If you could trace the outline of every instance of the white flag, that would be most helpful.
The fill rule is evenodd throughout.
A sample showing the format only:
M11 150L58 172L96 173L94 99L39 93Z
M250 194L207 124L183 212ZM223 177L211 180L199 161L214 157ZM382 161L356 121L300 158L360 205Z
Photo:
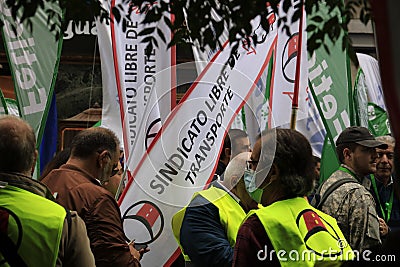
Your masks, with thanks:
M154 48L149 55L145 55L146 44L141 42L143 38L138 35L142 29L154 26L140 24L144 17L137 6L133 6L122 0L111 1L111 7L120 6L121 21L117 22L111 12L111 25L98 25L99 43L102 58L103 82L103 117L102 126L113 129L117 133L121 130L125 156L125 161L131 163L127 166L129 171L133 171L158 131L174 105L175 69L170 66L175 64L175 48L167 49L167 45L171 39L169 35L165 36L166 43L158 38L158 48ZM166 24L158 25L165 34L169 32ZM151 113L145 113L150 111L147 106L153 107ZM126 15L131 10L130 18ZM156 97L149 97L154 93ZM139 140L139 136L145 138ZM157 5L157 1L152 4Z
M276 41L276 29L267 34L264 42L256 45L242 45L235 53L231 54L231 49L227 48L217 53L183 98L180 105L175 108L163 126L161 132L147 151L147 156L143 157L133 175L134 179L129 183L120 200L120 205L126 235L131 239L136 238L135 243L144 243L149 244L150 252L144 256L141 263L145 266L158 266L169 265L179 254L178 248L171 229L171 221L173 214L189 202L193 193L203 189L207 182L211 180L216 166L220 148L226 132L236 115L255 88L255 83L260 77L270 59L272 52L271 48ZM248 49L253 49L254 53L248 53ZM252 22L258 27L258 22Z

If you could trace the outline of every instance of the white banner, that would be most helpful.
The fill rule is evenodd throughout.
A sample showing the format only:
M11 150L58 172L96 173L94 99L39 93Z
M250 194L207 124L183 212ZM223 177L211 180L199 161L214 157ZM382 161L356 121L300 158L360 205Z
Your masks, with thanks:
M307 102L308 98L307 91L308 84L307 79L307 50L306 45L307 41L305 10L303 13L303 23L302 32L299 32L300 26L300 19L293 23L288 23L288 25L281 24L278 30L278 42L276 52L274 67L275 69L269 98L271 110L270 117L270 127L275 127L284 125L290 123L291 115L292 101L294 96L294 92L296 69L298 56L301 56L300 73L299 85L298 110L297 119L301 120L308 117L307 106ZM293 6L300 1L292 0L293 4L285 15L282 4L279 8L279 14L288 17L288 21L291 19L295 10ZM283 27L288 26L290 30L290 37ZM300 40L302 47L299 49ZM301 50L301 55L297 53Z
M98 25L99 45L102 58L106 64L102 64L103 90L103 109L102 126L113 129L121 137L122 135L126 163L131 162L128 168L131 172L136 168L137 164L165 120L174 105L175 69L170 66L175 64L175 48L167 49L167 45L170 40L170 35L166 35L166 44L158 37L158 48L154 48L148 56L144 55L146 44L141 42L143 38L137 34L145 27L147 28L157 25L141 25L144 15L139 12L139 8L121 0L113 0L110 7L105 8L118 7L121 15L121 21L117 22L111 13L111 25ZM164 34L170 32L164 23L158 26ZM156 95L155 99L156 103L150 102L150 95L154 90ZM148 106L154 107L151 118L146 112ZM123 14L128 14L130 10L132 15L128 18ZM138 139L138 135L145 136L145 139ZM139 133L144 131L145 135ZM151 4L146 7L151 8Z
M374 58L370 56L365 54L357 53L357 57L360 65L360 67L363 71L365 76L365 81L367 88L368 101L377 105L386 111L386 108L383 95L381 79L378 61Z
M246 131L250 140L250 144L253 146L255 144L257 137L263 130L267 129L268 125L269 104L268 101L269 94L266 94L266 87L269 82L267 79L267 74L265 71L259 80L253 94L249 98L241 112L235 119L231 126L232 129L241 129ZM197 73L200 74L214 55L220 50L212 50L208 47L204 49L200 49L199 45L193 45L193 53L196 64ZM225 43L228 39L228 31L226 26L219 39L220 43ZM267 18L271 26L276 22L276 14L270 10ZM217 13L212 8L211 15L214 20L219 21L220 19ZM190 25L188 25L188 26L190 30Z
M176 107L168 118L161 131L147 151L147 156L143 157L133 175L134 179L130 181L120 200L120 205L126 235L131 239L136 239L136 243L149 243L150 252L143 257L142 262L143 266L155 266L170 265L179 254L178 247L172 233L171 224L172 215L189 202L194 192L201 190L212 178L218 159L219 151L227 129L243 105L255 88L255 83L260 77L270 59L276 38L275 26L268 35L257 29L258 41L264 33L265 40L255 47L251 44L240 46L238 51L231 54L231 49L227 48L217 53L183 98L180 105ZM258 27L258 22L252 24Z
M288 37L286 31L278 30L278 42L274 51L273 59L268 66L258 82L255 90L248 100L245 106L245 115L246 129L250 139L251 144L254 144L257 136L265 129L278 126L286 128L290 128L290 119L294 86L298 48L299 26L299 20L290 26L292 35ZM303 133L308 139L312 146L314 154L320 156L322 149L325 134L325 130L317 109L308 88L307 80L308 76L308 65L306 44L307 36L305 31L306 27L306 20L304 11L303 24L303 39L301 51L301 74L298 117L297 118L296 129ZM215 52L209 50L201 51L199 47L194 46L193 51L196 61L208 61L210 56L214 55ZM293 6L297 1L293 1L293 4L286 15L280 8L280 14L284 14L289 20L294 11ZM277 15L271 12L267 17L271 25L277 20ZM197 69L203 70L204 62L196 63ZM223 36L227 39L227 32L225 29ZM213 17L217 20L217 16Z
M111 32L110 24L106 24L106 21L101 22L97 18L96 23L99 49L101 60L102 81L103 97L101 126L112 130L119 137L122 147L123 145L123 139L121 121L121 115L115 73L112 49ZM110 7L103 3L103 7L107 10L110 10Z

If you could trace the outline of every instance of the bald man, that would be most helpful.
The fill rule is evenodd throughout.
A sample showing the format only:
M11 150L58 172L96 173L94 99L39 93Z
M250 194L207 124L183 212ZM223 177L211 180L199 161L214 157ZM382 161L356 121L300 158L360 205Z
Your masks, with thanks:
M257 207L257 203L247 193L243 179L243 175L250 156L250 152L243 152L230 161L225 171L225 177L223 182L218 181L214 181L211 187L205 190L195 193L190 203L173 217L172 224L173 231L177 241L180 246L186 262L186 266L231 266L233 258L233 248L235 244L237 232L242 221L248 211Z

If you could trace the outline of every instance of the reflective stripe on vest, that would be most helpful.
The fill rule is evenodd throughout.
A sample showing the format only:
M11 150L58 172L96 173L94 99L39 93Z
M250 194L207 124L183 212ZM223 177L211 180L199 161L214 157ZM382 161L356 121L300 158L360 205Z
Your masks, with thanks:
M246 218L255 213L263 225L274 248L266 248L269 257L271 250L275 251L275 255L280 255L280 260L281 266L314 266L316 262L324 262L329 263L329 266L340 266L344 261L353 259L354 255L352 250L348 244L335 219L328 215L314 208L303 198L298 198L300 197L276 202L259 210L251 211ZM277 252L282 251L282 253Z
M58 255L63 226L66 214L65 208L49 200L25 190L8 185L4 188L0 189L0 208L1 218L9 218L1 223L2 231L6 230L9 237L17 247L19 255L28 266L39 267L55 266ZM0 263L4 262L4 257L0 254Z
M172 223L172 228L174 236L180 248L185 261L190 261L189 255L185 254L183 247L181 246L180 239L180 231L183 221L186 210L186 207L184 207L175 214L173 215L171 223Z
M227 237L231 247L234 247L236 241L236 237L241 223L245 217L246 213L236 200L231 197L227 192L223 190L213 186L212 185L209 189L198 192L193 195L192 200L198 195L200 195L218 208L221 225L223 226L226 231ZM189 257L184 252L182 247L180 243L180 231L186 210L187 206L179 211L173 216L172 223L172 227L174 234L175 238L180 246L182 253L186 261L190 261Z

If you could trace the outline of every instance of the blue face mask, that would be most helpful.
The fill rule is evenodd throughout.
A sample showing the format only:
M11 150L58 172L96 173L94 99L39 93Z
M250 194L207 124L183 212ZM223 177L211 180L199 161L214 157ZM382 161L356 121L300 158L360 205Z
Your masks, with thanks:
M244 175L244 181L246 189L252 199L256 201L257 203L261 203L261 198L263 194L264 189L257 188L255 183L256 173L252 170L245 170Z

